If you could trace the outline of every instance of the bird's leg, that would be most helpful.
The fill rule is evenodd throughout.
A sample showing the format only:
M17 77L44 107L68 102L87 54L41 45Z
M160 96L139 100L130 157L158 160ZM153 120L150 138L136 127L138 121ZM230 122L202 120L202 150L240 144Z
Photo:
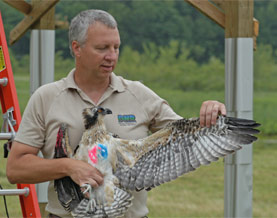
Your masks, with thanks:
M88 194L89 192L89 196L91 193L91 189L92 189L90 185L88 184L84 184L82 185L81 186L82 192L85 196L87 192Z
M93 196L92 193L92 189L91 185L87 184L84 184L80 187L85 190L81 192L89 199L88 204L86 208L86 211L89 213L91 213L95 211L96 209L96 203L94 199L91 197Z

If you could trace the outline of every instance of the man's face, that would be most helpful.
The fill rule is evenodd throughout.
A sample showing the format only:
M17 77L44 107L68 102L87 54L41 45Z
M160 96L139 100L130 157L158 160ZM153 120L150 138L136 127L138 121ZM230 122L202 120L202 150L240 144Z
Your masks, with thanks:
M96 22L88 29L86 42L80 46L78 45L75 50L76 63L76 67L80 66L81 71L82 70L90 73L94 76L101 78L109 76L114 69L117 63L119 54L120 38L119 33L117 28L110 28L100 22Z

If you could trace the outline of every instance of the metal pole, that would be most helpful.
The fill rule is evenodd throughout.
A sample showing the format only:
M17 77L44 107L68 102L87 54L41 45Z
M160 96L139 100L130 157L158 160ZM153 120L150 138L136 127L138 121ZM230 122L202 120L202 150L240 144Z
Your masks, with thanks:
M31 31L30 52L30 94L33 94L36 89L43 85L54 81L54 71L55 49L55 30L47 30L35 29ZM48 201L47 193L49 182L42 183L36 184L37 195L39 203L47 203ZM40 151L38 156L43 157L42 153Z
M253 38L241 38L226 38L225 41L225 75L225 101L229 117L230 116L252 119L253 117ZM252 167L252 144L246 146L235 154L227 156L225 159L224 204L224 217L252 217L252 194L253 190Z
M5 196L12 195L24 195L26 198L29 194L29 188L25 187L24 189L6 189L0 190L0 196L5 195Z
M30 53L30 92L31 94L40 86L54 81L54 70L55 48L55 30L31 30Z

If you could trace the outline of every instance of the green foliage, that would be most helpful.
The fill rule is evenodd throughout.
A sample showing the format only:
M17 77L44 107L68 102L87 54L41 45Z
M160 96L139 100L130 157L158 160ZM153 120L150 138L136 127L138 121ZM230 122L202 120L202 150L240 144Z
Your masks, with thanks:
M277 31L276 25L277 15L276 11L277 9L277 1L276 1L270 0L272 1L255 1L255 9L254 14L257 19L258 19L260 27L258 42L260 44L271 44L272 48L276 51L277 47L277 43L276 39ZM275 51L274 55L276 58L277 54Z
M18 57L14 54L13 50L9 49L9 54L12 67L13 71L13 74L21 74L25 75L30 73L29 67L30 63L29 55L18 56Z
M121 54L119 63L116 70L116 73L132 80L138 80L143 82L148 86L152 88L157 87L166 87L169 89L179 89L184 91L191 90L199 90L204 91L211 90L215 90L219 91L224 89L224 64L219 59L212 57L208 62L201 65L198 65L193 59L189 58L190 50L184 43L182 44L177 41L171 41L168 46L161 47L154 44L144 45L144 49L143 53L140 53L127 46L124 48Z
M24 18L24 15L2 1L0 1L0 11L4 25L5 32L7 41L9 41L9 34L12 29ZM20 56L28 54L29 50L29 34L25 34L20 40L11 47L11 49L16 56L16 58L19 58Z
M224 101L224 63L221 57L222 52L219 47L225 44L218 40L222 33L204 17L182 2L164 1L145 2L133 1L70 1L72 2L62 1L56 6L56 14L62 17L67 15L69 20L79 11L89 8L97 8L106 10L112 13L118 21L123 45L115 73L129 79L141 81L170 102L181 116L197 116L201 102L207 99L213 99ZM254 100L254 117L263 124L261 128L264 134L273 135L277 133L277 126L273 120L277 120L272 108L274 108L277 88L276 84L277 78L276 47L267 35L267 42L261 35L258 41L258 47L254 55L254 87L255 91ZM13 46L10 49L10 55L16 82L19 99L28 99L29 93L29 56L22 51L28 44L23 39L18 42L18 49ZM55 59L55 80L65 77L74 66L74 61L69 55L67 31L59 29L56 36L57 45ZM5 26L6 35L11 29L23 17L9 6L0 1L0 6ZM260 23L270 23L270 15L277 4L273 2L262 2L257 4L255 11L258 19L262 16ZM23 112L27 100L20 101L20 107ZM268 26L264 24L261 28L262 32L269 31ZM259 40L268 43L260 45ZM270 120L265 115L272 114ZM193 99L188 96L192 93ZM173 16L166 17L169 13Z
M73 58L66 58L68 59L63 58L62 53L61 51L57 51L55 55L55 80L58 80L62 78L67 76L67 75L75 66L75 62Z
M263 125L259 128L264 135L277 135L277 115L275 112L277 105L277 100L276 102L277 96L277 92L255 92L254 99L254 117L258 122L262 124Z
M143 46L144 50L142 54L126 45L122 51L115 73L128 79L141 81L170 103L176 112L185 117L194 116L198 116L200 105L204 100L213 99L224 102L224 63L215 57L210 58L208 62L201 65L196 63L190 56L191 51L186 44L182 44L177 41L171 41L168 46L158 46L153 43ZM254 119L263 124L260 128L263 134L270 135L277 135L277 129L276 122L277 118L273 110L277 107L277 91L277 87L275 84L277 80L277 65L272 56L273 48L269 45L260 45L255 53L255 69ZM11 50L10 54L19 99L25 99L19 102L22 113L29 97L29 58L27 55L17 60ZM64 58L59 50L55 57L55 80L65 77L74 66L74 62L73 58Z
M76 14L83 10L94 8L108 11L115 17L118 22L119 28L121 34L122 48L127 46L141 53L144 51L144 46L152 43L158 46L168 46L173 39L179 43L185 43L190 50L189 58L191 58L199 63L206 63L214 56L222 61L224 60L224 30L188 4L183 1L132 1L134 0L124 1L115 0L107 1L75 1L61 0L56 6L56 15L57 19L66 20L70 21ZM258 39L258 44L270 44L273 49L273 54L276 58L277 43L274 37L276 34L276 22L277 16L276 11L277 5L277 1L255 1L255 17L259 20L260 26L260 31ZM10 32L24 16L24 15L0 0L0 8L2 15L7 37ZM67 30L58 30L56 32L56 50L60 52L65 59L70 57L68 46L68 41ZM11 48L16 56L25 55L29 53L29 41L30 35L28 32L15 44Z
M271 45L261 45L259 46L258 46L257 50L254 54L254 71L255 81L254 86L255 84L255 90L272 91L277 91L276 80L277 82L277 73L276 75L277 69L277 65L276 58L274 58L273 53L274 53L273 49Z

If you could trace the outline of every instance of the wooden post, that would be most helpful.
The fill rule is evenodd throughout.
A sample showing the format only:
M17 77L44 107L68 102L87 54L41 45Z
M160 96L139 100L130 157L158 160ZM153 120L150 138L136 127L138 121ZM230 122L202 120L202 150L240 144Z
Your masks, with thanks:
M52 8L48 10L48 12L43 15L31 28L34 29L41 29L48 30L46 29L53 30L55 29L55 7L52 7ZM40 7L41 3L44 0L32 0L32 5L34 8L39 7Z
M229 1L224 1L225 7L224 5L225 11L225 38L244 37L252 37L253 35L253 0L233 0Z
M225 17L225 101L229 117L230 116L251 119L253 118L253 25L253 0L233 0L229 1L224 1ZM252 167L252 145L248 145L233 155L229 155L225 158L224 213L224 217L252 217L252 194L253 190Z

